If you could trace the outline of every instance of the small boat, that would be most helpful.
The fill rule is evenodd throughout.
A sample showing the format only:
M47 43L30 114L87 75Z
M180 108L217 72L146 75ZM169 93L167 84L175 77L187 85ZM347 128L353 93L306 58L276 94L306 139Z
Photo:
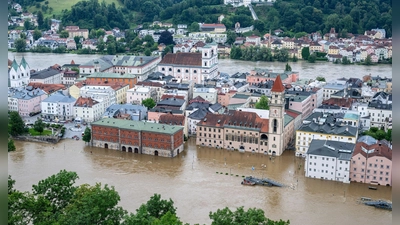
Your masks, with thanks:
M361 201L372 201L372 199L367 197L361 197Z
M372 186L368 186L369 189L373 190L377 190L377 187Z
M246 179L245 179L240 183L243 185L248 185L253 186L257 183L248 180Z

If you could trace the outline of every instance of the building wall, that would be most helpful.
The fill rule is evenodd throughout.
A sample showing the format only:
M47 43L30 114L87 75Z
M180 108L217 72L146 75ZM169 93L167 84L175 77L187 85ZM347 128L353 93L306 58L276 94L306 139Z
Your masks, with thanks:
M328 140L339 141L347 143L356 143L358 135L352 137L348 136L343 136L331 134L318 133L305 131L297 130L296 133L296 140L295 144L296 148L296 156L305 156L305 155L312 140Z
M78 99L80 96L80 88L75 85L73 85L69 87L69 94L76 99Z
M346 183L350 182L349 176L350 169L350 165L349 161L339 160L335 157L330 157L317 155L307 154L305 164L305 176L307 177L321 179L336 181Z
M48 97L46 96L48 95L42 95L29 99L26 100L22 99L18 99L18 107L17 109L20 116L29 116L29 113L33 112L37 112L41 111L41 102Z
M89 83L97 84L98 83L102 84L107 83L104 81L108 81L106 82L111 85L114 84L125 84L129 85L129 88L133 88L135 84L136 86L137 81L137 77L131 78L111 78L93 77L87 77L86 81Z
M92 125L92 140L93 146L105 148L105 144L107 144L109 149L130 151L134 152L137 150L139 154L143 154L154 155L158 152L158 156L169 157L174 157L180 153L184 150L183 145L183 129L180 129L176 134L172 135L157 133L146 131L133 131L116 128Z
M30 82L35 82L47 84L62 84L62 81L63 73L59 73L57 74L56 74L52 76L48 77L44 79L36 79L31 77Z
M369 113L370 117L370 122L371 127L377 127L381 128L383 126L387 131L388 123L392 118L392 110L385 110L372 108L368 108Z
M366 183L376 182L382 185L387 185L392 186L392 161L385 157L377 156L371 157L367 159L363 154L357 154L352 157L351 162L350 175L351 181Z
M85 122L92 122L96 121L100 119L104 112L103 111L102 103L97 103L99 104L96 104L91 107L82 107L74 106L74 114L75 118L78 117L82 118Z
M193 94L194 99L195 97L199 96L213 104L215 104L217 101L217 93L214 88L213 90L210 90L210 92L203 92L205 91L198 92L194 91Z
M148 98L154 97L150 94L152 94L149 88L147 92L145 92L143 88L139 90L135 88L131 88L133 89L129 89L126 93L126 99L127 103L129 103L141 105L142 101Z

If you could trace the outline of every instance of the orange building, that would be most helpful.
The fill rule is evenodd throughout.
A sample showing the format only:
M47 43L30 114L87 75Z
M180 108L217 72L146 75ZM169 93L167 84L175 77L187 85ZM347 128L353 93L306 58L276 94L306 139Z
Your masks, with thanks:
M100 85L104 84L111 85L129 85L129 88L133 88L137 83L137 76L132 74L128 74L110 73L96 72L86 77L86 79L83 83L90 85Z

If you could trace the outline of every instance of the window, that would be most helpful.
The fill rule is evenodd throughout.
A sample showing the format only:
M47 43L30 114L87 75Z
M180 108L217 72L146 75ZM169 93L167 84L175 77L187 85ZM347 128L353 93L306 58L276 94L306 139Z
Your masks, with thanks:
M177 72L181 72L180 68L179 70L178 68Z
M197 70L192 71L195 73L197 73Z
M163 66L162 71L165 71L165 68Z

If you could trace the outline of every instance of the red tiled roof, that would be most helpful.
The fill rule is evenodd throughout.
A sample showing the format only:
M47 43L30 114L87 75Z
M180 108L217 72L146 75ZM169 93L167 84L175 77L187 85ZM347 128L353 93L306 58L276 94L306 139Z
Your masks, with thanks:
M203 98L200 96L198 96L189 101L189 105L190 104L194 102L209 102L207 101Z
M165 94L161 96L161 100L163 100L169 98L181 99L184 100L184 96L175 95L171 95Z
M335 105L341 107L345 107L350 108L352 104L355 100L350 98L329 98L331 99L324 100L322 103L322 105Z
M90 108L94 105L99 103L99 102L95 100L90 97L79 97L76 101L74 105L75 106L81 107L85 106L86 107L90 107Z
M284 92L285 89L282 83L282 81L280 77L280 75L278 75L274 82L274 84L271 90L271 92Z
M138 86L150 86L157 87L161 87L164 85L158 82L154 82L140 81L142 82L139 82L135 85Z
M55 92L59 90L66 90L67 88L62 84L47 84L35 82L31 82L26 86L32 86L35 90L35 88L39 88L41 89L48 94Z
M392 160L392 151L387 145L383 144L379 145L379 143L368 145L366 143L362 142L358 142L355 147L353 155L354 156L358 154L360 154L364 156L365 157L367 157L367 153L362 150L362 147L368 150L374 150L373 152L368 154L368 158L370 158L376 156L380 157L384 157L390 160Z
M200 53L191 53L179 52L177 53L170 53L166 54L162 60L161 60L160 64L173 64L186 65L201 66L202 64L202 54Z
M285 110L285 113L290 116L294 118L295 118L301 114L301 112L298 112L293 110L287 109L289 110Z
M184 126L185 124L185 116L183 115L176 115L167 113L165 114L161 114L159 118L159 123L161 124L178 125Z

